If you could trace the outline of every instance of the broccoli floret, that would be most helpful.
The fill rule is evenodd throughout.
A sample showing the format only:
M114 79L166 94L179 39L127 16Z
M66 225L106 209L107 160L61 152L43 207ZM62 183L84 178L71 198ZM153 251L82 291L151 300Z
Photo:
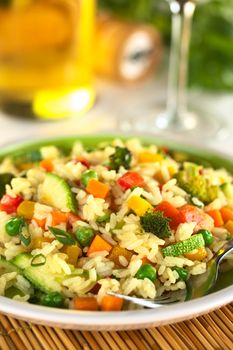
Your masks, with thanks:
M132 155L130 151L126 148L116 146L115 153L110 156L110 161L109 166L110 164L111 169L118 171L120 167L121 166L122 166L126 169L129 169L132 157Z
M171 230L169 225L170 219L165 217L161 211L156 211L154 212L147 212L144 216L140 217L140 221L141 225L145 232L149 232L154 234L160 238L167 238L171 236Z
M180 170L175 176L177 180L178 185L189 194L194 197L196 197L201 201L206 204L210 203L211 202L218 197L218 186L215 186L210 184L208 179L205 178L201 175L193 175L187 174L186 170Z

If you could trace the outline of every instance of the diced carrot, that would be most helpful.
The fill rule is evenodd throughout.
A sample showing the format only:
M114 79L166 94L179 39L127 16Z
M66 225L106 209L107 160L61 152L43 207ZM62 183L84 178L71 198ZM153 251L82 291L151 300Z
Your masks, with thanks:
M74 215L76 214L69 212L71 213L67 213L67 220L68 222L71 226L77 221L82 219L77 215Z
M102 298L101 303L101 310L104 311L120 311L122 309L123 303L123 299L118 297L107 295L106 295Z
M201 247L199 248L194 250L188 253L185 253L184 256L188 259L192 260L193 261L197 260L200 261L206 258L207 254L207 252L205 248L206 247Z
M233 236L233 220L228 220L226 224L225 223L225 227L229 233Z
M96 235L91 244L89 248L88 249L87 254L88 256L93 253L100 251L106 251L110 252L112 250L112 246L99 235Z
M221 209L220 210L222 217L222 218L225 224L228 220L233 220L233 211L230 209L226 207L225 207Z
M78 257L82 255L82 251L80 247L77 245L69 245L71 246L64 245L61 250L61 252L67 254L68 258L66 262L69 264L76 265L78 258Z
M45 228L46 220L47 219L38 219L34 217L32 217L32 221L36 222L37 226L43 229Z
M73 299L74 307L76 310L89 311L97 311L99 307L97 301L95 297L77 297Z
M224 225L224 223L220 210L210 210L212 211L208 211L207 214L213 218L214 222L214 226L216 227L220 227Z
M152 264L150 260L146 257L144 257L141 259L142 263L143 264Z
M66 223L68 219L67 214L60 211L54 211L50 214L52 214L52 226L54 226L58 225L62 223Z
M95 197L105 199L108 194L110 189L109 186L95 179L90 179L86 188L86 191L91 194Z
M40 167L41 167L47 171L48 172L52 172L54 168L52 161L48 159L45 159L40 162Z
M138 162L141 163L145 163L160 162L164 159L163 155L159 154L160 153L143 152L138 155Z
M166 201L164 201L157 205L154 210L163 212L164 216L171 219L170 223L169 223L172 229L176 229L179 224L179 217L180 213L178 209L168 202Z

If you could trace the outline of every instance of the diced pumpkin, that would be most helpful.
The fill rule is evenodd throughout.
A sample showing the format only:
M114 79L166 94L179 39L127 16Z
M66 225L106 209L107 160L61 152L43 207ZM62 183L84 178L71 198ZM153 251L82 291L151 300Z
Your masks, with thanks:
M133 255L133 253L126 249L119 246L120 245L115 245L112 249L109 255L108 254L108 259L114 262L115 265L122 267L125 267L120 263L119 258L121 256L125 257L128 262L129 263Z
M118 297L107 295L105 295L102 299L100 304L102 312L103 311L120 311L122 309L123 303L123 299L122 299Z
M89 248L88 247L87 256L88 256L93 253L101 251L105 251L110 252L112 250L112 246L99 235L96 235L91 244Z
M207 252L205 248L206 247L201 247L199 248L194 250L188 253L186 253L184 254L185 258L189 259L193 261L197 260L200 261L206 258L207 256Z
M34 212L35 202L26 200L25 200L21 202L17 208L17 215L26 219L27 219L31 220L34 214Z
M162 155L158 153L154 153L148 152L144 151L146 152L141 152L138 156L138 162L141 163L149 163L160 162L164 159L163 155Z
M45 243L51 243L55 238L46 237L42 236L35 236L37 237L33 238L32 243L32 249L40 249L42 248L42 244Z
M75 266L79 257L82 256L82 252L81 248L77 245L73 245L67 246L68 245L64 246L62 246L64 247L60 250L68 256L67 263Z
M74 307L74 309L78 310L87 311L97 311L99 308L97 301L95 297L75 297L73 301Z
M142 198L139 196L133 196L129 198L127 202L128 206L128 208L132 210L135 214L139 216L143 216L148 210L153 208L151 204L146 200Z
M225 227L229 233L233 236L233 220L228 220L226 224L225 223Z

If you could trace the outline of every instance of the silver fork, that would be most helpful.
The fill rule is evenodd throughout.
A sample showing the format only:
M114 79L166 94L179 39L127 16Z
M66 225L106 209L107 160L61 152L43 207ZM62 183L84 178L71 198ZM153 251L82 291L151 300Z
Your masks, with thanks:
M172 304L176 302L182 302L200 297L205 295L212 290L217 280L219 271L219 267L223 259L229 254L233 251L233 239L231 239L224 244L222 248L217 251L211 260L207 264L207 268L205 273L197 276L192 276L186 284L186 288L181 290L169 292L161 296L154 299L149 299L141 298L125 295L119 293L109 292L106 294L118 297L131 302L135 304L143 306L149 308L155 308L159 307L163 305L167 305Z

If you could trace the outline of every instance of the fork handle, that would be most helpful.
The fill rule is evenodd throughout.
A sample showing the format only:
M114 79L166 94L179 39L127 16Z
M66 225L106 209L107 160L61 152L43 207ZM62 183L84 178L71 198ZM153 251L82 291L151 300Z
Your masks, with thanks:
M226 256L232 252L233 252L233 238L231 239L225 243L221 249L216 253L216 263L218 264L222 263L221 262L225 257Z

